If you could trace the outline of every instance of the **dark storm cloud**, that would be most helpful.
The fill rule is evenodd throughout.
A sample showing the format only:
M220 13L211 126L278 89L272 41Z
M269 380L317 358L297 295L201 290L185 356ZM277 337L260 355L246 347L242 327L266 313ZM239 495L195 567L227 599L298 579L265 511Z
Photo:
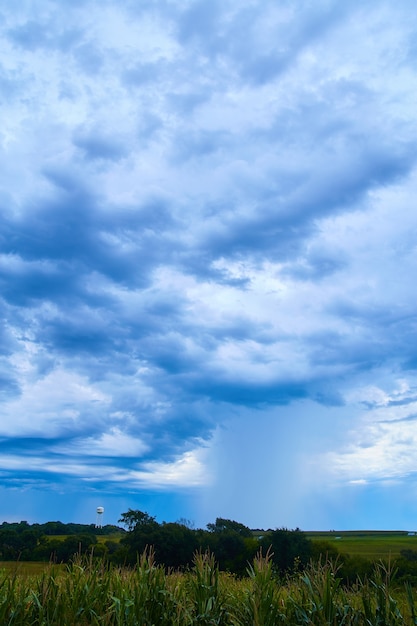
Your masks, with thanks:
M175 299L182 296L173 291L170 297L140 304L133 320L120 315L117 297L94 296L94 280L91 294L85 282L92 272L102 274L119 285L150 286L150 273L158 263L176 263L172 241L174 232L180 229L171 215L169 205L157 200L144 205L134 212L120 210L116 216L108 216L99 209L99 200L63 172L51 170L46 175L61 190L55 198L20 220L3 220L6 252L12 255L18 250L20 258L26 261L7 274L3 273L3 297L13 304L29 306L32 300L49 300L57 304L61 302L89 303L90 308L76 304L71 314L66 313L43 321L36 334L37 339L51 351L70 358L87 354L122 363L135 354L157 369L148 378L152 387L173 396L178 402L182 396L210 398L214 401L252 406L290 403L294 398L313 397L329 403L329 392L312 388L308 378L295 383L278 377L271 383L228 380L223 373L209 370L203 362L230 331L215 330L212 336L218 339L191 353L187 345L187 338L193 336L200 344L196 330L181 319L182 308ZM243 253L256 256L262 249L264 258L288 258L313 231L313 220L341 204L345 209L379 179L387 181L409 166L378 156L364 173L359 165L355 165L351 176L341 180L335 192L333 181L306 182L293 192L292 204L274 206L274 196L263 201L258 214L245 221L237 213L224 223L223 233L205 237L206 261L202 263L204 249L194 251L182 245L178 248L186 269L194 272L199 279L207 279L241 288L248 285L247 279L222 279L222 272L208 269L211 261L221 256L229 258ZM312 364L338 364L343 353L343 360L361 366L365 351L363 346L320 336L313 340ZM240 319L233 335L259 340L258 324ZM340 270L340 264L319 260L315 265L315 278ZM369 367L382 354L369 351L365 342ZM161 241L161 234L170 229L170 239ZM202 426L197 426L191 431L194 437ZM298 273L295 265L291 274ZM167 241L172 245L166 250ZM199 259L199 266L192 262Z
M343 361L370 369L385 361L392 361L405 371L414 369L413 360L417 336L414 316L395 306L388 310L383 306L367 302L362 304L340 300L330 307L358 330L356 342L348 335L342 335L336 338L332 336L329 345L332 346L329 356L333 352L335 362L343 356ZM324 359L327 352L325 347L327 342L323 342L323 348L318 349Z
M414 152L411 145L397 155L382 145L378 151L376 146L371 150L365 149L357 154L355 158L347 162L343 159L330 163L314 177L306 174L304 180L299 182L283 201L280 196L279 184L272 182L269 197L260 200L250 216L245 219L235 213L222 220L222 231L209 237L207 243L212 256L221 255L232 257L236 254L255 254L259 251L264 255L277 259L284 259L298 252L302 243L314 230L315 221L329 214L347 210L356 205L365 197L367 193L379 185L393 183L410 172L415 161Z
M52 199L46 201L21 217L13 218L2 217L0 222L4 235L3 252L10 255L17 255L27 263L17 264L15 272L17 280L17 298L46 297L47 292L52 300L65 291L69 297L78 290L89 291L80 287L84 277L94 270L121 284L142 285L148 283L150 270L167 255L165 233L173 222L163 200L151 200L134 213L121 210L116 218L100 212L97 199L84 189L77 189L77 183L73 178L56 171L51 171L46 174L52 182L64 190ZM13 280L4 273L3 278L6 282L4 293L15 291ZM26 284L29 289L21 289Z
M294 400L307 397L308 393L308 386L305 381L299 382L295 382L288 380L281 380L271 383L267 383L261 382L257 384L247 380L243 381L233 381L233 373L229 380L225 380L220 377L197 377L197 379L190 378L185 384L190 386L190 391L194 394L206 396L217 402L225 402L235 406L254 407L261 407L271 405L286 405Z
M61 352L67 356L74 355L92 354L98 357L105 354L109 351L113 351L117 345L117 340L114 335L114 327L111 333L111 327L108 320L104 321L97 316L89 315L88 311L78 309L74 311L74 317L69 319L63 318L44 323L38 334L37 338L47 347L55 352Z
M8 260L0 268L0 281L2 297L11 304L19 306L31 306L36 300L67 301L74 298L75 293L79 297L87 295L74 271L74 267L64 262L53 263L38 261L24 262L16 256L11 254Z
M411 37L413 4L318 2L253 2L245 6L236 1L146 2L80 1L59 5L45 0L42 12L26 6L1 9L6 19L5 57L0 66L0 78L8 94L2 101L3 123L0 135L0 307L1 470L8 485L77 485L117 492L193 484L205 446L210 449L208 467L201 470L201 483L217 464L215 448L223 438L237 463L247 460L252 437L242 438L241 428L271 442L271 462L276 442L286 441L285 469L311 474L311 443L298 435L317 428L316 439L336 448L358 424L358 406L379 424L372 411L410 411L395 418L410 421L415 412L413 386L409 380L417 363L412 278L415 273L414 215L416 138ZM254 473L253 485L281 473L284 462L268 471L263 459ZM375 426L362 449L363 467L382 436ZM338 459L343 467L357 465L354 453Z

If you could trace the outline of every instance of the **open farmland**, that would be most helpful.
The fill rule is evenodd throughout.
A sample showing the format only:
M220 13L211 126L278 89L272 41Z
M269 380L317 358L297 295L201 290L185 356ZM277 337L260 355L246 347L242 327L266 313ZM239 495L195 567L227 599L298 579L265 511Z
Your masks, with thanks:
M0 561L0 577L4 576L13 577L31 577L47 573L51 573L65 572L66 568L65 564L52 564L40 561Z
M121 538L125 535L121 532L115 532L104 535L96 535L97 543L104 543L107 541L111 541L119 543ZM72 536L64 533L60 535L51 535L47 536L47 540L51 541L55 540L62 541Z
M340 554L347 554L350 556L359 556L374 561L382 559L385 560L399 558L401 550L413 550L417 551L417 535L410 535L405 531L332 531L330 532L306 532L307 537L313 541L323 541L327 542L336 548Z
M219 570L211 554L196 554L192 568L182 573L168 572L154 562L152 551L148 551L133 568L110 567L101 561L79 558L71 565L61 570L57 577L54 567L36 575L10 577L7 572L0 572L0 623L21 626L36 624L47 626L86 626L90 624L113 626L135 626L149 624L161 626L192 626L196 625L241 626L267 626L307 624L321 626L325 624L342 624L346 626L409 626L416 624L417 600L415 592L409 586L407 591L391 584L389 571L379 566L372 579L350 588L342 587L331 563L311 565L304 571L281 580L275 577L270 557L258 554L249 570L249 577L244 580Z
M408 570L393 568L379 561L395 560L403 550L417 551L417 537L404 532L341 531L337 532L310 532L304 534L319 547L335 547L342 556L341 563L317 556L300 569L300 561L284 575L277 575L273 550L258 552L244 577L220 570L214 554L209 551L196 553L190 566L178 572L155 562L154 550L148 547L134 565L126 567L89 554L77 555L67 564L54 565L44 562L0 562L0 624L57 626L120 625L124 626L153 623L162 626L179 626L199 624L217 624L221 626L275 626L279 624L343 624L347 626L410 626L417 623L417 577L412 559ZM264 534L273 543L275 533L283 533L283 539L298 538L299 531L269 531ZM54 541L66 542L71 535L53 536Z
M316 531L305 532L307 538L315 542L326 542L333 546L338 552L352 556L360 556L373 561L381 559L398 558L402 550L413 550L417 551L417 535L413 536L409 536L407 532L401 531L338 531L334 532ZM109 535L97 536L97 543L104 543L109 540L119 543L124 534L122 533L116 533ZM52 535L47 538L49 541L58 540L63 541L71 535Z

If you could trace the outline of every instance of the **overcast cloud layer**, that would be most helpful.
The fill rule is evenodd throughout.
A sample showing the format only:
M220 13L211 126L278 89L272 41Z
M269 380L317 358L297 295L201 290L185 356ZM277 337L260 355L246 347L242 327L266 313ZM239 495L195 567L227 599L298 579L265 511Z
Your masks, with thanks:
M137 507L168 521L187 516L201 526L221 515L255 527L350 528L415 528L417 524L417 210L417 8L415 1L257 0L79 0L63 1L1 2L0 81L1 105L0 148L0 465L2 519L94 521L94 506L105 505L107 522L116 522L122 511Z

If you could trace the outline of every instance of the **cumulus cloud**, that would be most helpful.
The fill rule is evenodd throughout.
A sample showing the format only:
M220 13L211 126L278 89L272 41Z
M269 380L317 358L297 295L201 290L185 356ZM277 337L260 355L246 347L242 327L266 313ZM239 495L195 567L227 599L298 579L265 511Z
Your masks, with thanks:
M38 11L28 6L1 9L6 34L1 46L0 83L7 87L0 136L0 370L1 433L7 484L33 485L34 477L46 488L72 477L74 489L88 481L92 488L116 493L166 488L199 491L194 515L206 514L214 492L236 519L242 510L238 476L215 452L221 450L242 470L251 437L238 435L256 430L260 442L272 428L275 441L287 438L295 463L291 490L282 490L282 497L295 502L277 525L297 523L302 509L291 496L303 498L309 489L323 508L338 509L334 488L412 476L414 439L415 308L413 278L416 272L416 143L413 3L319 3L228 2L160 3L71 2L64 9L47 0ZM294 420L310 433L308 410L324 443L309 451L312 437L295 437L288 421ZM286 464L263 461L250 486L254 492L266 471L279 476ZM302 477L312 466L322 482L323 492ZM32 471L22 461L33 441ZM231 472L232 481L217 481L220 473ZM237 495L229 509L228 489ZM405 380L395 392L392 380Z
M367 408L361 415L355 429L349 433L347 446L330 454L329 461L339 479L348 480L354 484L363 484L376 481L390 481L414 476L416 464L416 438L417 398L415 384L411 387L407 379L396 380L396 387L389 391L376 387L368 387L356 391Z

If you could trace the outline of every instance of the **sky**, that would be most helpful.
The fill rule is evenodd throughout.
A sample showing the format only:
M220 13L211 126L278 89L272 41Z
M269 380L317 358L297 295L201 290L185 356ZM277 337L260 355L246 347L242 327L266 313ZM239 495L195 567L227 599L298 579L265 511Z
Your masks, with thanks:
M149 0L23 0L0 3L0 521L95 523L96 506L104 506L104 523L114 524L128 508L146 511L160 522L186 519L201 529L218 517L233 519L254 528L349 529L417 529L417 6L414 0Z

